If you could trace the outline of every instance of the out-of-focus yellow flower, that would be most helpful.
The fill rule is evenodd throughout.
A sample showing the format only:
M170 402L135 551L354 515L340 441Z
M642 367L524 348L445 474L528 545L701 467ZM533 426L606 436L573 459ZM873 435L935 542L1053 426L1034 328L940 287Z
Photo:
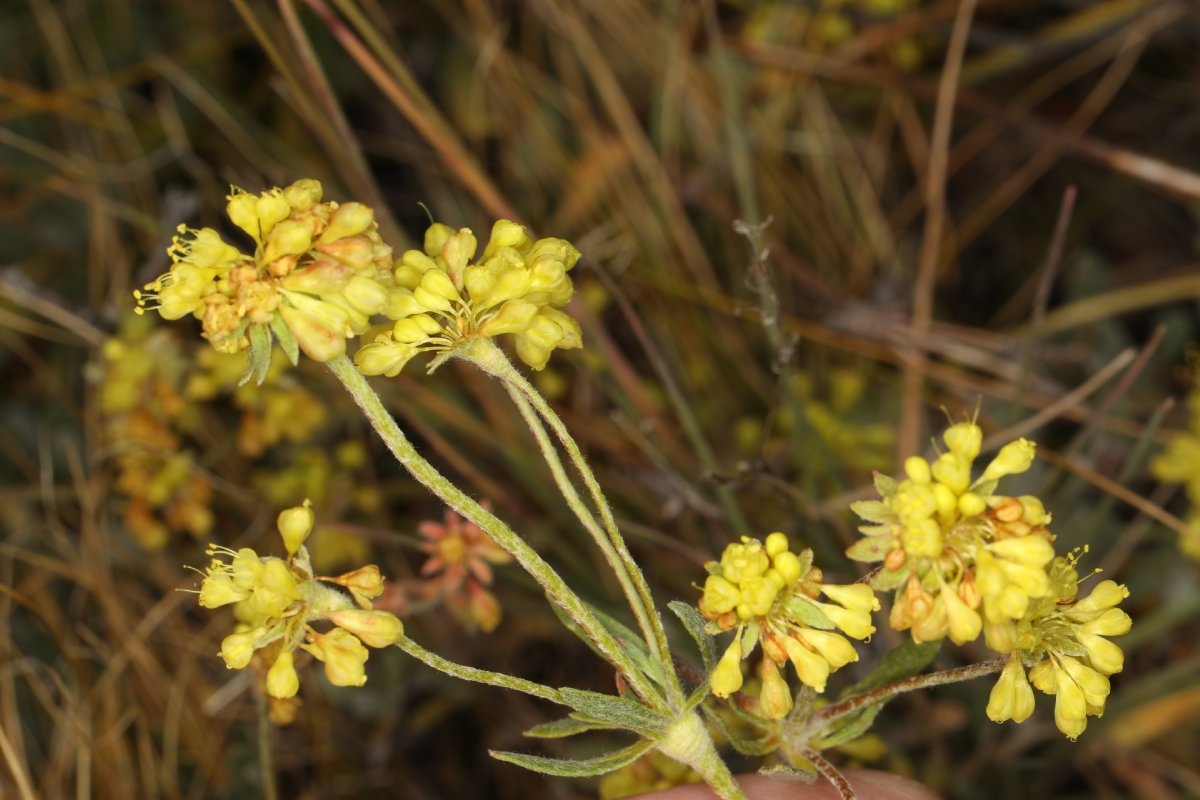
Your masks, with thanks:
M1189 367L1191 374L1192 385L1186 399L1188 419L1186 428L1173 434L1162 451L1150 463L1150 470L1156 478L1162 481L1183 484L1191 507L1186 517L1187 529L1180 534L1179 545L1184 554L1200 562L1200 349L1189 353Z
M223 640L220 654L230 670L256 665L265 672L265 687L272 699L292 698L300 688L295 662L295 651L299 648L324 662L326 675L337 686L359 686L366 681L364 666L368 656L364 645L379 648L397 643L403 636L403 623L391 613L371 608L371 600L383 593L382 578L374 565L335 577L314 576L305 543L315 521L308 501L278 514L277 525L288 554L286 559L260 555L249 547L234 551L212 545L208 554L216 556L206 570L199 592L200 604L208 609L231 605L240 625ZM323 622L335 626L324 633L314 625ZM327 584L349 588L352 598Z
M471 263L478 243L470 229L455 230L437 222L426 231L423 251L407 250L398 261L393 278L401 290L393 297L385 313L397 322L390 331L358 350L354 361L365 374L395 376L419 352L450 354L471 340L507 334L515 336L517 355L535 370L543 369L553 349L580 348L582 341L578 323L559 309L571 299L574 289L568 273L581 255L570 243L558 238L532 239L520 224L501 219L494 224L489 242L478 261Z
M792 708L792 693L779 669L790 661L800 681L821 693L830 673L859 658L848 638L865 639L875 631L870 614L881 606L870 586L824 584L822 571L812 565L812 550L793 552L786 536L776 531L763 542L748 537L727 546L720 561L706 565L709 571L698 606L713 633L734 630L734 636L709 678L714 696L726 697L742 688L741 661L751 653L742 646L745 638L751 643L750 651L762 641L764 656L759 713L770 720L785 717ZM823 594L830 603L817 600Z
M135 294L141 311L152 310L171 320L190 315L201 319L205 338L220 352L251 351L246 375L261 383L269 364L273 336L294 364L298 355L297 347L316 361L327 361L345 354L346 338L366 332L371 317L387 309L394 293L391 249L380 238L372 209L359 203L322 202L323 189L317 181L305 178L284 189L276 188L253 195L233 186L226 209L229 218L253 240L254 248L250 255L226 243L213 228L191 229L181 226L168 251L173 263L170 271Z

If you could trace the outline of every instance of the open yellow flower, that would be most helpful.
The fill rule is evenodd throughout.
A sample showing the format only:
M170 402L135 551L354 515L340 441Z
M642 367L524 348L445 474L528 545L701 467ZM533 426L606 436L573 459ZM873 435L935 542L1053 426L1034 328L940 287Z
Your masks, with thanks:
M396 376L413 357L422 352L434 352L449 356L458 348L475 339L510 334L515 337L518 357L536 370L543 369L553 349L579 348L582 342L578 323L559 309L571 299L574 289L568 274L581 255L570 243L558 238L532 239L523 227L506 219L495 222L489 242L478 260L472 262L478 243L470 229L454 230L437 222L426 231L423 251L407 250L398 261L393 278L400 291L393 297L385 313L396 322L390 331L358 350L354 361L365 374Z
M272 337L295 365L300 350L315 360L324 362L345 354L347 338L366 332L370 318L388 308L394 290L391 249L380 238L372 209L359 203L322 202L323 187L316 181L307 178L282 189L274 187L255 196L233 186L226 209L230 220L248 235L255 245L251 254L227 244L213 228L193 229L181 226L168 251L173 263L170 271L136 293L140 313L153 309L167 319L177 319L190 314L202 320L203 335L221 352L250 351L246 375L261 383L269 366Z
M335 686L359 686L365 682L366 646L378 648L392 646L403 637L403 624L392 613L371 608L371 600L382 593L382 580L377 567L371 565L337 577L314 576L305 542L315 523L310 503L280 512L276 523L288 553L286 559L260 555L251 549L208 548L213 557L199 592L201 606L212 608L231 604L240 625L222 641L220 654L229 669L241 669L254 665L265 672L266 693L276 699L291 699L300 688L295 656L297 648L324 662L326 675ZM324 632L315 627L319 622L333 627ZM330 584L350 589L350 597Z
M747 537L727 546L720 561L706 565L709 571L698 606L712 633L734 630L734 636L709 678L714 696L726 697L742 688L741 662L761 640L764 656L762 670L763 686L758 705L759 712L767 719L780 719L792 709L792 695L779 669L790 661L800 681L818 692L824 691L829 674L859 658L848 637L863 640L875 632L870 613L881 607L872 589L865 584L843 585L825 584L820 570L812 566L812 550L793 552L785 534L775 532L763 542ZM823 593L830 602L817 601Z

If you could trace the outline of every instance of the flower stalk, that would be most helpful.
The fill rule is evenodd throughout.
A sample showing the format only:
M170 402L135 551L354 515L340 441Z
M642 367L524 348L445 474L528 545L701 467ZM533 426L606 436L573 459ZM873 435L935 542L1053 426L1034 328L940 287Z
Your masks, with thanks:
M540 555L503 522L443 476L416 451L363 375L348 358L338 357L325 363L352 396L372 426L399 462L423 485L462 516L479 526L513 557L542 587L551 601L561 608L584 632L609 662L621 672L637 695L657 710L667 710L667 706L652 683L636 666L614 637L578 596Z
M682 703L683 693L671 667L672 660L664 627L655 607L649 586L642 572L630 553L619 530L607 499L578 445L554 410L490 339L477 339L459 351L459 356L501 381L534 436L559 489L570 508L597 544L616 576L633 612L642 634L652 653L670 679L675 701ZM548 438L541 420L553 431L582 479L599 514L602 531L592 512L586 507L564 469L555 448Z

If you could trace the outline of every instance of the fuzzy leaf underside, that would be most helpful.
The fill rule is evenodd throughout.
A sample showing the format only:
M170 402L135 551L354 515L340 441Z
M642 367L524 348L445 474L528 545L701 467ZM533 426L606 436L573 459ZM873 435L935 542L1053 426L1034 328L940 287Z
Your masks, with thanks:
M571 717L588 724L600 723L605 727L629 730L653 738L660 736L669 726L672 720L650 709L633 699L570 688L561 688L559 692L564 702L576 711Z
M707 623L694 606L677 600L669 602L668 607L680 620L684 627L694 640L700 653L706 674L711 673L716 664L716 650L713 637L706 632L705 627Z
M621 768L635 761L651 749L654 743L648 740L642 740L634 744L614 752L588 759L562 759L503 751L490 751L491 755L498 760L514 764L535 772L555 776L573 778L589 777L603 775Z
M522 735L532 738L563 738L594 730L604 729L605 726L583 721L572 717L565 718L537 725L525 731Z

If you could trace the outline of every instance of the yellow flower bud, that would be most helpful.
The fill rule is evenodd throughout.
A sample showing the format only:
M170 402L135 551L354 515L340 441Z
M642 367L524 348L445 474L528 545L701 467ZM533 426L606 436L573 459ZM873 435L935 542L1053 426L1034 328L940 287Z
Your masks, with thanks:
M781 532L773 532L767 536L764 542L764 549L769 557L773 559L780 554L789 551L789 542L786 535Z
M280 512L277 518L277 526L283 539L286 551L289 557L295 554L303 544L312 531L315 520L315 516L311 508L311 503L307 498L301 506L286 509Z
M513 248L519 250L527 244L529 239L526 229L518 223L508 220L500 219L493 224L488 243L480 259L485 261L492 257L499 248Z
M477 245L477 241L470 229L462 228L446 240L440 252L445 264L445 270L455 285L461 285L466 267L470 259L474 255Z
M946 608L947 624L950 637L956 644L962 644L977 639L982 629L982 620L979 614L968 606L959 596L957 591L944 584L941 589L941 596Z
M773 568L777 571L783 581L784 588L792 587L798 581L802 574L802 567L799 557L794 553L785 550L774 556L772 563Z
M257 648L256 643L264 632L262 628L254 628L249 630L236 632L225 637L222 641L222 647L219 653L229 669L242 669L249 664Z
M383 375L394 378L419 351L416 345L402 342L397 342L389 337L381 336L373 343L362 346L354 355L354 361L359 370L366 375Z
M1111 675L1121 671L1123 667L1123 651L1119 646L1101 636L1077 630L1074 635L1077 642L1085 648L1089 662L1096 671L1103 675Z
M950 451L958 457L970 462L974 460L980 452L982 441L982 431L979 426L973 423L965 422L952 425L943 433L943 439Z
M1036 444L1023 438L1004 446L985 470L980 480L984 481L997 479L1006 475L1023 473L1030 468L1036 451Z
M831 671L836 670L849 663L858 661L859 655L850 641L840 634L813 629L805 629L796 633L796 637L800 639L829 663Z
M703 593L699 602L699 609L706 619L713 619L734 609L740 601L741 593L737 586L724 578L716 575L711 575L706 578Z
M1010 719L1019 724L1033 714L1035 704L1033 694L1027 678L1024 666L1017 655L1013 655L1008 661L990 694L986 712L990 719L998 723Z
M288 217L292 210L280 189L272 189L263 192L256 198L255 209L261 235L264 239L272 234L277 225Z
M763 717L767 719L781 719L787 716L793 706L793 698L792 693L774 661L766 657L762 662L762 687L759 699L759 707Z
M261 241L261 235L260 222L257 209L258 197L250 194L239 187L231 187L231 192L227 199L226 214L234 224L257 241Z
M961 515L968 518L977 516L985 512L987 508L987 504L983 497L973 492L968 491L958 498L958 510Z
M325 635L317 634L313 643L303 647L324 663L324 671L331 684L338 686L362 686L367 680L364 667L370 653L359 639L351 633L341 628L334 628Z
M809 686L819 693L824 691L830 670L829 662L816 653L810 650L794 638L789 637L783 639L784 647L800 681Z
M848 609L859 611L876 611L880 609L880 602L874 591L869 585L861 583L847 585L823 584L820 590L828 597Z
M514 299L504 303L498 311L487 319L485 323L479 327L479 334L486 336L494 336L502 334L519 334L526 330L538 314L539 308L535 305L518 299Z
M432 336L443 332L440 324L432 317L426 314L420 314L399 320L393 325L392 336L397 342L410 343L425 343Z
M284 256L300 256L309 250L312 244L312 232L310 227L307 223L297 220L284 220L275 226L267 240L263 254L263 261L268 264Z
M904 469L907 477L915 483L920 484L928 484L932 481L930 466L929 462L921 456L909 456L904 463Z
M1022 504L1023 514L1023 520L1028 524L1035 527L1044 525L1048 525L1051 521L1051 515L1047 513L1041 500L1035 496L1029 495L1024 495L1016 499Z
M836 627L855 639L866 639L875 632L870 613L864 610L853 610L830 604L820 603L814 603Z
M383 312L388 306L391 294L391 290L375 279L359 275L352 278L340 293L338 297L364 317L369 317ZM360 323L354 325L353 329L357 334L366 330L367 320L363 319Z
M290 305L286 303L279 306L278 311L282 319L295 337L300 348L312 359L324 363L345 354L347 336L352 335L345 312L330 304L311 298L312 302L302 301L306 296L300 293L288 292Z
M356 635L367 645L378 648L390 646L400 641L404 634L403 623L394 615L386 611L353 609L328 613L328 620Z
M990 546L990 550L998 557L1024 565L1042 568L1054 558L1054 549L1050 542L1041 536L1031 535L1022 537L1010 538L994 542Z
M958 511L959 503L959 497L949 487L944 484L939 482L932 485L938 517L948 522L954 519Z
M270 696L281 699L286 699L295 696L299 688L299 679L294 666L294 657L291 651L282 651L268 671L266 681L267 691Z
M940 455L930 468L934 479L948 488L957 496L965 492L971 483L970 478L971 462L952 452L947 452Z
M764 575L744 579L740 584L740 591L741 601L738 607L739 618L746 619L755 616L764 616L769 613L779 593L780 586L766 577L766 572Z
M354 202L340 204L330 219L328 225L316 240L320 244L332 243L341 239L358 236L368 230L374 222L374 213L371 208L363 204Z
M324 295L339 291L347 285L355 274L350 266L332 259L323 259L313 262L300 269L295 270L285 276L279 281L279 285L285 289L319 295Z
M384 580L377 565L368 565L333 578L326 579L330 582L347 588L363 608L369 608L369 601L381 595L384 590Z
M290 207L297 211L304 211L321 201L323 194L322 184L313 179L302 179L297 181L283 190L283 197Z
M739 627L732 641L720 659L710 678L710 686L714 695L721 698L726 698L741 688L743 681L741 669L742 650L741 643L741 628Z
M423 275L419 286L413 290L413 297L422 307L429 311L445 311L452 308L453 303L461 302L457 288L446 273L439 271L430 271Z
M1077 622L1085 622L1114 607L1130 594L1128 590L1124 585L1118 584L1111 580L1105 580L1096 585L1090 594L1085 598L1077 602L1066 612L1066 616L1070 619Z

